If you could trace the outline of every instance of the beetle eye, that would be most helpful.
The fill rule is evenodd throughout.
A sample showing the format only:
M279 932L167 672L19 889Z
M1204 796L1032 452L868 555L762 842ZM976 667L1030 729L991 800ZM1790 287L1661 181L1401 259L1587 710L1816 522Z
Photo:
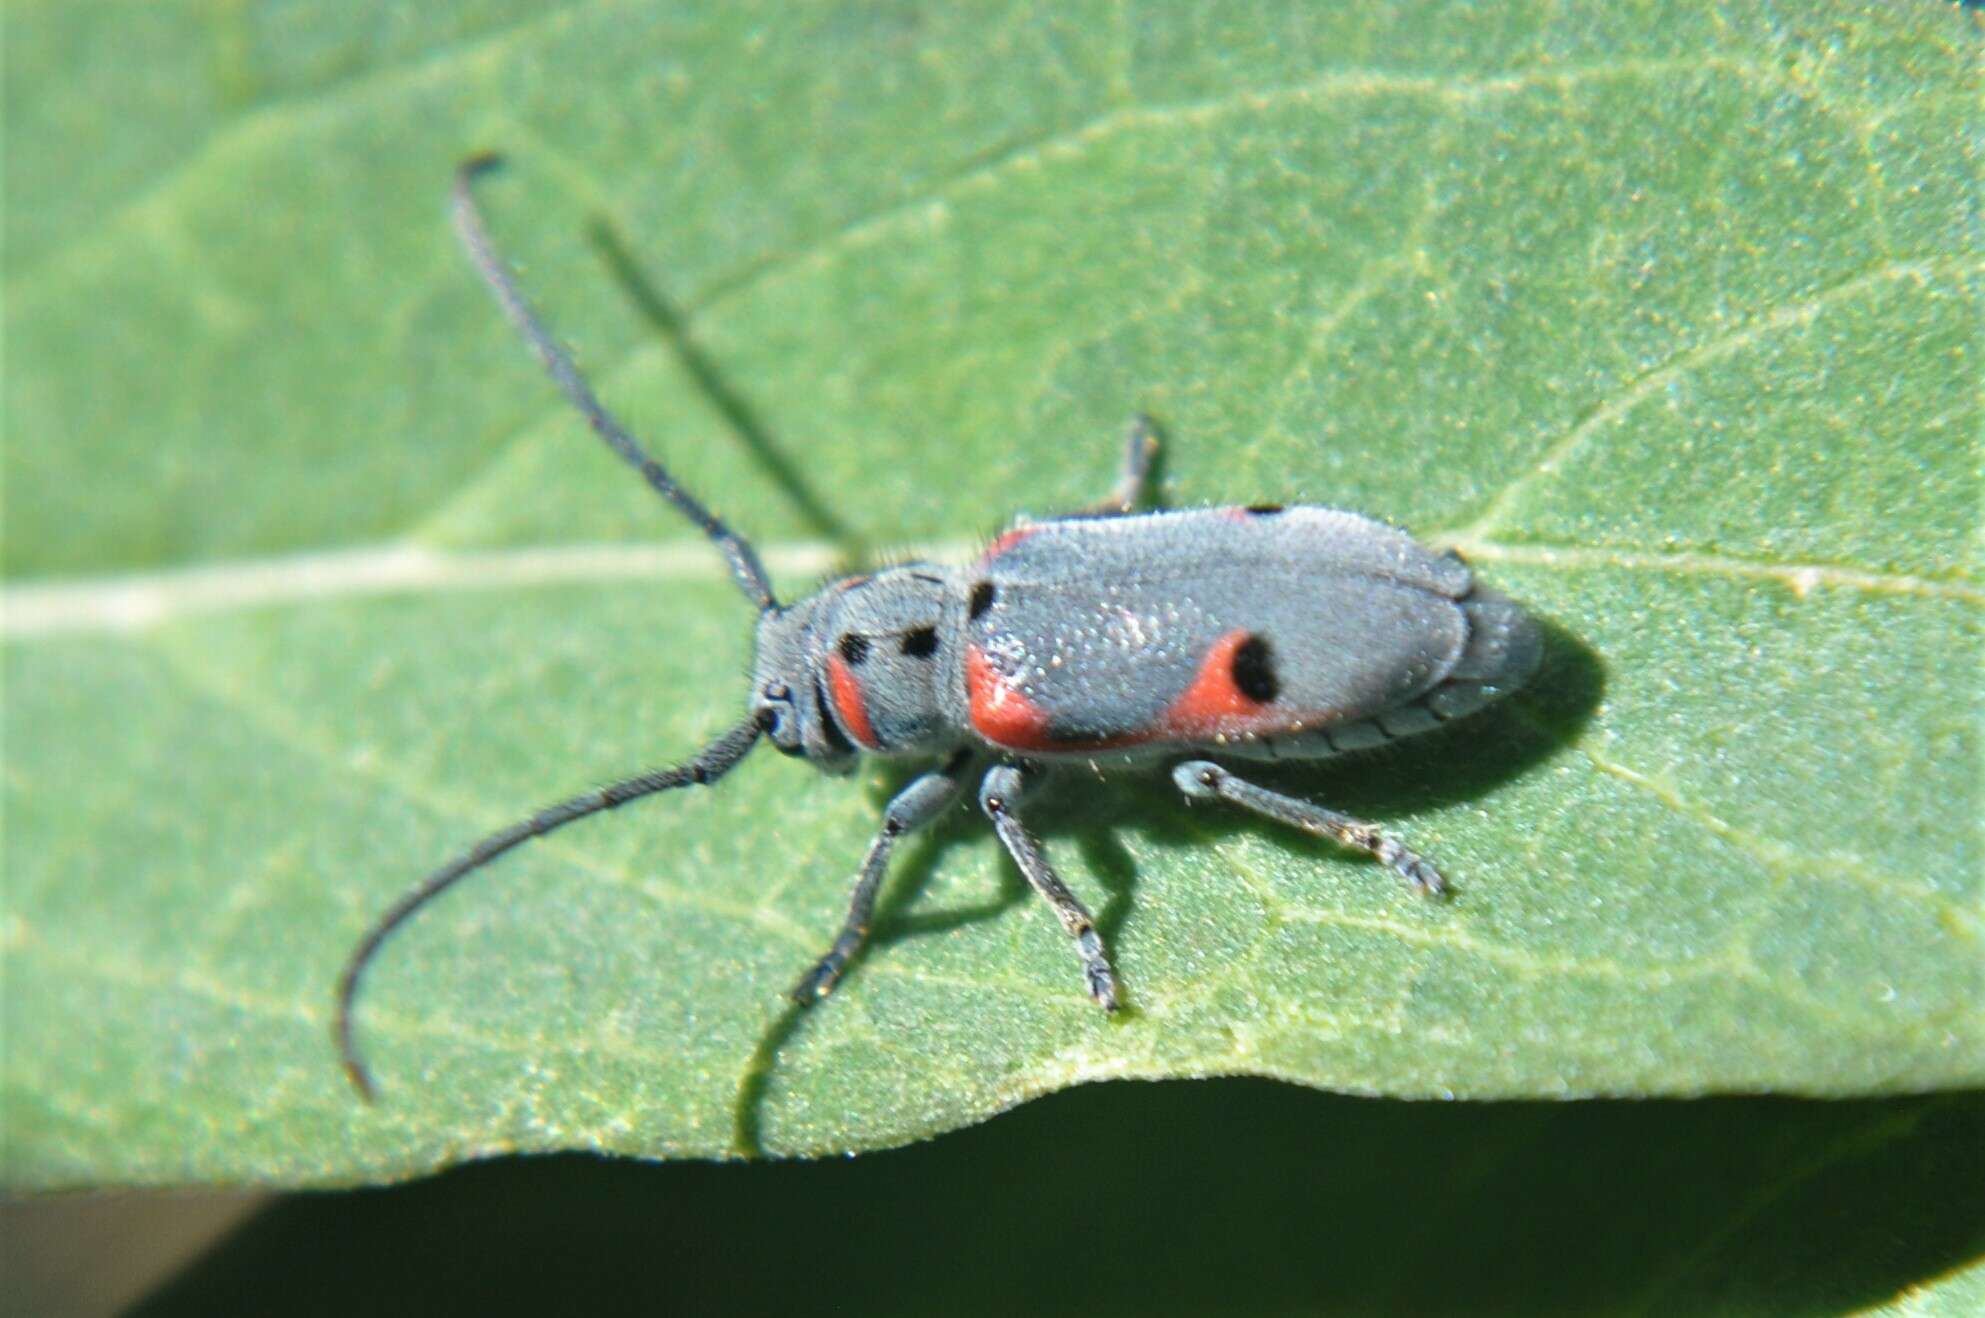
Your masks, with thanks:
M762 688L758 702L758 709L765 722L765 732L778 749L789 751L799 743L799 733L790 687L784 682L769 682Z

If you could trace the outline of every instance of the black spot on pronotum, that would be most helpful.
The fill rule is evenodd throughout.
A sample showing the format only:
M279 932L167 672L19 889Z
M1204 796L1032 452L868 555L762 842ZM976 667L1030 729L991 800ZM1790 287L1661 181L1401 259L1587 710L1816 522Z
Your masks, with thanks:
M1276 515L1285 511L1284 505L1269 503L1248 505L1245 510L1249 515L1259 517Z
M1231 675L1237 689L1250 700L1263 705L1275 701L1280 689L1272 648L1267 640L1259 634L1249 634L1235 650L1231 663Z
M970 597L969 618L976 619L985 613L994 604L996 597L996 588L992 582L982 580L974 586Z
M851 667L860 666L867 659L869 652L869 640L859 633L846 633L839 639L838 648L841 658Z
M935 627L925 626L908 632L902 638L900 648L902 655L919 658L930 658L938 649L938 637Z

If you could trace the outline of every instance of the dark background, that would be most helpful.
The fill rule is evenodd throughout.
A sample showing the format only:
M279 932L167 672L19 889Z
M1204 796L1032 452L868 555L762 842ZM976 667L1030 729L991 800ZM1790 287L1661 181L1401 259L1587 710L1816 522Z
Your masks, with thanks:
M984 1125L916 1146L837 1162L640 1164L573 1155L495 1160L401 1187L283 1197L249 1220L138 1307L145 1314L553 1311L963 1313L1837 1314L1878 1302L1985 1253L1985 1093L1835 1103L1759 1097L1637 1102L1422 1104L1333 1096L1261 1080L1094 1085L1044 1098Z

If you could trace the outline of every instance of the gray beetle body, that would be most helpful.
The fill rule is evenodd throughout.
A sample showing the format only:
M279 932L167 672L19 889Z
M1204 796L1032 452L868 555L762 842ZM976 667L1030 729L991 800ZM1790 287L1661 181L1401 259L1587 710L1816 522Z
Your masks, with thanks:
M964 569L913 564L833 581L805 600L781 607L752 547L686 492L610 415L528 304L495 253L472 196L484 159L465 164L456 185L455 223L473 261L559 387L611 449L710 538L759 614L749 715L684 764L627 779L548 807L483 840L415 886L373 923L352 952L338 986L335 1034L348 1077L365 1097L374 1091L353 1039L352 1010L361 974L386 937L432 898L514 847L592 814L665 790L713 783L741 762L761 737L828 773L848 773L864 753L938 761L895 793L861 867L838 938L790 995L803 1006L829 993L867 939L879 886L897 840L937 819L972 785L1004 848L1071 937L1090 997L1108 1011L1119 1005L1115 974L1090 914L1060 879L1022 819L1023 800L1058 763L1143 767L1163 760L1187 800L1222 801L1370 854L1424 894L1443 890L1439 871L1373 825L1242 779L1209 758L1313 759L1378 745L1470 713L1527 681L1541 658L1540 631L1518 605L1476 586L1468 566L1370 518L1328 508L1267 506L1137 513L1156 442L1142 418L1132 429L1123 479L1098 509L1013 528Z
M1196 750L1255 759L1315 759L1383 744L1467 714L1526 681L1539 659L1538 632L1520 607L1475 586L1469 567L1452 555L1437 555L1403 533L1352 513L1318 507L1255 507L1057 519L1024 525L1002 536L967 570L912 564L835 582L793 608L763 615L754 685L774 743L833 772L845 772L858 753L940 756L965 745L1013 758L1134 764Z

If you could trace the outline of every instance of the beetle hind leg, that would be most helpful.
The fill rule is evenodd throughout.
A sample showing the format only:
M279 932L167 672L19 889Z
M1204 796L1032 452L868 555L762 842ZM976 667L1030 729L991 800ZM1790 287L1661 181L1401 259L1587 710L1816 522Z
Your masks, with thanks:
M1119 1002L1115 980L1106 949L1090 914L1049 865L1038 844L1021 822L1018 812L1020 801L1029 786L1028 776L1020 767L999 764L987 772L980 787L980 803L1001 841L1033 888L1050 904L1066 932L1074 940L1089 996L1108 1012L1117 1011Z
M1403 882L1431 897L1446 892L1446 881L1431 863L1381 831L1378 827L1305 800L1271 791L1239 778L1211 761L1195 760L1178 764L1173 771L1174 784L1190 799L1218 799L1317 836L1323 836L1370 855L1393 870Z

